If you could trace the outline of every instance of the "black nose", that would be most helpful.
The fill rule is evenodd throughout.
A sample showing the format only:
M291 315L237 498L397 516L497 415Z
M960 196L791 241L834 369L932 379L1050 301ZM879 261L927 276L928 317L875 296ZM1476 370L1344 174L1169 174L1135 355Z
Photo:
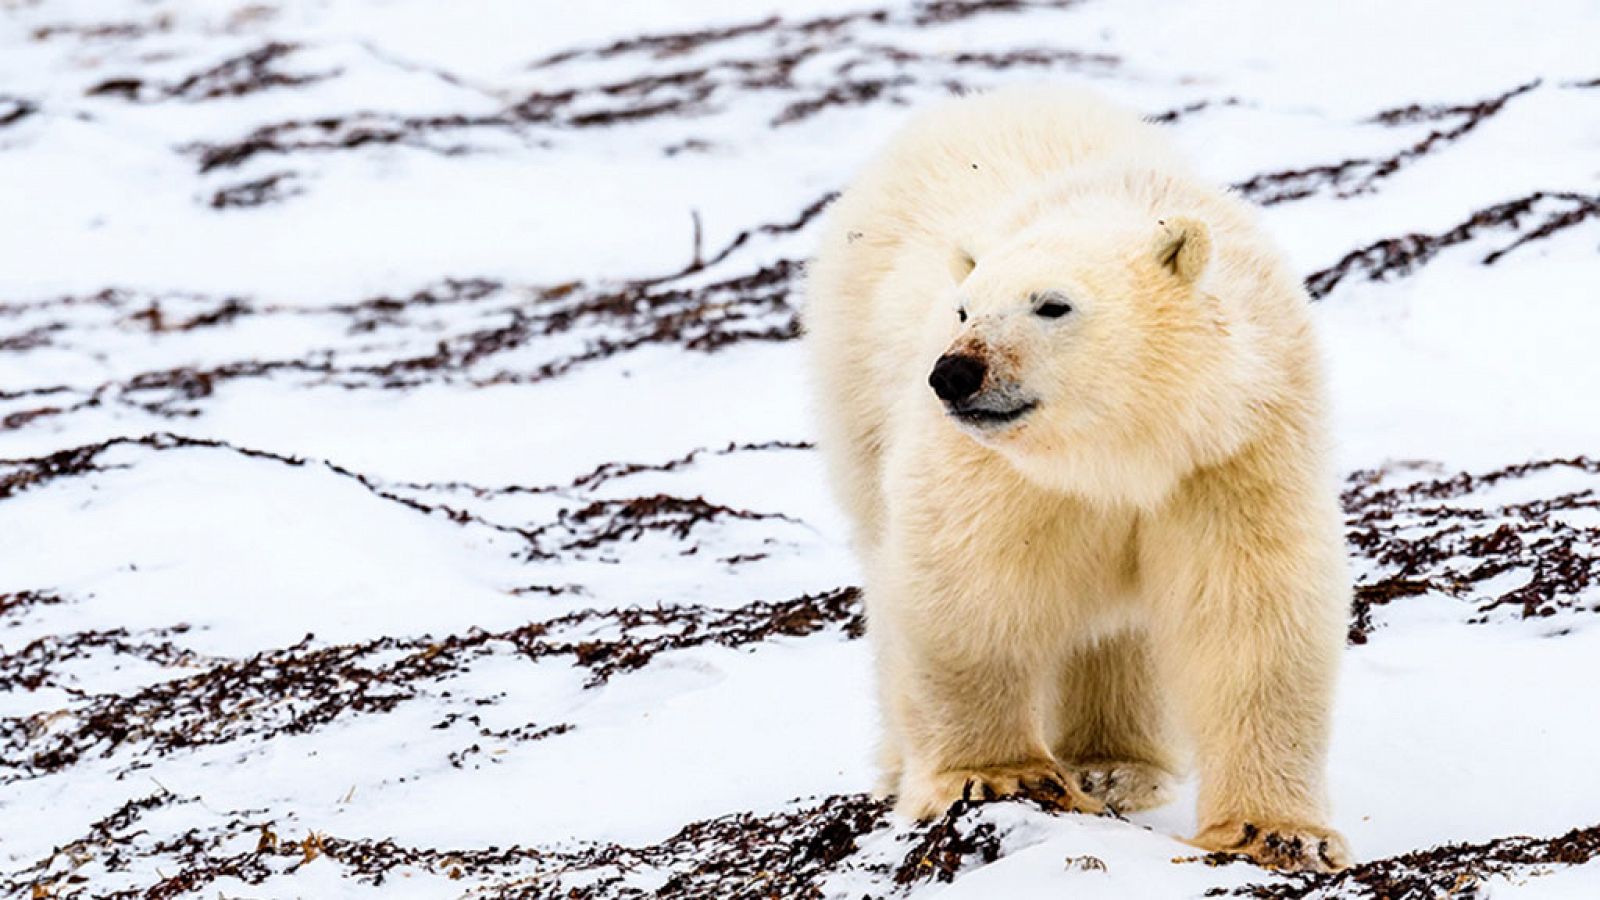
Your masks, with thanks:
M975 393L983 382L986 372L986 365L982 359L970 356L946 354L938 359L929 377L929 384L942 401L951 404L961 403Z

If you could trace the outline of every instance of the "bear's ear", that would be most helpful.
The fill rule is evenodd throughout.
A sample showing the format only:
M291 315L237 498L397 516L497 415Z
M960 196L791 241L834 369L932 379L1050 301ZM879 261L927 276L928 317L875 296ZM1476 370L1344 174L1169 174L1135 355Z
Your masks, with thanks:
M1211 241L1207 226L1199 220L1184 216L1178 216L1162 220L1155 244L1155 256L1160 265L1185 283L1193 283L1203 274L1209 262L1211 254Z
M973 254L963 247L957 246L952 249L949 259L949 271L955 282L959 284L964 281L973 270L976 264Z

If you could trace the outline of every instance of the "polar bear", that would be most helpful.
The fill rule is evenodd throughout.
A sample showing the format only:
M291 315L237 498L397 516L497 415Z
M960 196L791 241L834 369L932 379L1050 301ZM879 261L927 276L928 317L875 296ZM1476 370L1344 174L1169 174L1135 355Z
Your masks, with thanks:
M1349 864L1345 841L1327 825L1324 773L1330 710L1350 597L1335 482L1327 457L1323 381L1305 293L1244 202L1193 177L1158 128L1084 91L1035 86L952 100L916 117L833 205L807 276L804 322L816 379L821 444L838 497L853 520L881 693L885 787L901 812L926 819L964 796L1042 796L1064 810L1138 809L1164 802L1166 783L1192 757L1199 779L1197 846L1247 855L1269 867L1327 871Z

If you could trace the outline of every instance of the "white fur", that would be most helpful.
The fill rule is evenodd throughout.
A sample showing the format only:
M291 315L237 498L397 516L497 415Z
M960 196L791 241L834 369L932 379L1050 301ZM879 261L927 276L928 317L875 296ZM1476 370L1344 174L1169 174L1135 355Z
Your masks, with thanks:
M1082 91L1036 87L950 101L917 117L836 203L808 277L806 323L818 384L823 450L866 568L869 626L879 657L886 783L905 813L938 814L971 783L999 794L1046 789L1066 808L1099 808L1079 787L1076 771L1123 772L1123 785L1097 794L1155 802L1187 736L1202 776L1199 844L1249 853L1271 865L1326 869L1346 862L1341 839L1325 827L1323 768L1331 695L1349 601L1335 492L1325 459L1321 376L1303 290L1243 203L1193 177L1157 128ZM956 421L928 385L929 372L945 353L984 361L983 408L1038 407L1012 424L988 427ZM1072 312L1047 320L1034 311L1046 295L1067 299ZM1269 836L1303 841L1298 857Z

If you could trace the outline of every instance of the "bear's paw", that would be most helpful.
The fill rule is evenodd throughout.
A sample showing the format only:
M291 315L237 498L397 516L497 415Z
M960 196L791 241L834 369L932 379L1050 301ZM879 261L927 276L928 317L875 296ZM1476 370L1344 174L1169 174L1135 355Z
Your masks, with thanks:
M1006 799L1028 799L1053 810L1098 814L1105 811L1105 804L1083 791L1074 775L1052 760L998 765L985 767L948 769L921 776L904 773L896 809L903 814L922 821L942 815L959 800L974 803Z
M1078 772L1079 785L1085 792L1119 813L1137 812L1163 805L1171 799L1167 786L1168 775L1157 766L1135 761L1096 760L1074 764L1073 769Z
M1190 843L1205 850L1226 855L1243 857L1262 867L1275 870L1329 873L1347 868L1351 862L1350 852L1342 836L1337 832L1322 826L1305 824L1238 821L1215 824L1204 828Z

